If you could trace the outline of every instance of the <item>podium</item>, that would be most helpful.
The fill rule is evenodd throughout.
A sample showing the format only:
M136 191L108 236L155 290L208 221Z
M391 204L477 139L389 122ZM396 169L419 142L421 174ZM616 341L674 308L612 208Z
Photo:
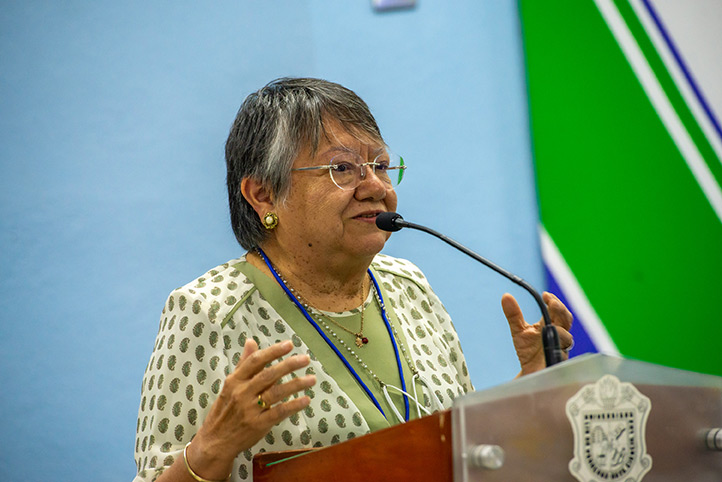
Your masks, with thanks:
M373 480L454 482L469 481L666 481L685 482L722 481L722 378L658 366L653 364L597 354L581 356L500 386L466 395L456 400L452 409L325 448L259 454L254 457L254 481L338 480L348 482Z

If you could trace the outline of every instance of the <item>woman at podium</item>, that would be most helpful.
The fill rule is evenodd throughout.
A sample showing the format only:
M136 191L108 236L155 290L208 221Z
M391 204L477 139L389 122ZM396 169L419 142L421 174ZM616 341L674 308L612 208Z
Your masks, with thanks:
M317 79L284 78L272 82L248 97L241 106L226 143L227 182L232 228L245 253L212 269L169 295L161 316L159 333L143 380L135 450L138 472L135 481L200 481L251 480L251 461L254 453L333 444L449 407L454 398L472 389L463 354L451 320L419 268L407 261L379 254L390 234L375 227L376 215L397 209L396 185L402 181L407 166L386 145L366 104L353 92L337 84ZM524 374L545 366L537 328L526 324L514 299L506 294L503 302ZM571 344L571 315L557 299L544 294L564 347Z

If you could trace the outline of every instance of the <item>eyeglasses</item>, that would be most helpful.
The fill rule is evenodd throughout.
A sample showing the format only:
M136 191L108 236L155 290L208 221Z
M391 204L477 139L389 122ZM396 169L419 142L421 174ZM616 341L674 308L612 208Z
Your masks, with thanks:
M294 171L303 171L323 169L328 169L331 179L337 187L343 190L352 190L359 186L362 180L366 179L367 165L380 181L392 188L398 185L403 178L406 166L402 157L388 151L383 152L370 162L364 162L358 153L351 151L344 151L332 157L328 165L306 167L290 169Z

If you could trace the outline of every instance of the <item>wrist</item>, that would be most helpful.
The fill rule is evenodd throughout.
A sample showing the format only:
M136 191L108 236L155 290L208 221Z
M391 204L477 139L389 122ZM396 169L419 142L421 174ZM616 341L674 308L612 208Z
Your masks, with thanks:
M540 361L531 361L527 363L521 365L521 369L517 377L526 376L541 370L546 367L545 361L543 359Z
M183 455L186 470L193 479L199 482L224 482L230 479L231 475L233 461L227 461L220 458L212 451L205 450L202 446L202 444L189 442L184 448Z

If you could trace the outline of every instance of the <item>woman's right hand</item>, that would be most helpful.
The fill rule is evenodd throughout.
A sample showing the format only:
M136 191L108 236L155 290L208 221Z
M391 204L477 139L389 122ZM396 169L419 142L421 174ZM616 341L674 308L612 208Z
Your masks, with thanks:
M249 339L245 344L243 353L234 371L226 378L220 394L212 406L204 422L187 450L187 461L194 472L205 479L214 480L224 480L231 471L234 459L240 452L253 446L270 431L273 426L309 405L311 399L307 396L286 399L294 394L314 385L317 378L313 375L297 377L285 383L278 383L281 378L309 364L310 360L307 355L291 356L270 366L270 363L288 354L293 348L291 341L281 342L260 351L255 341Z

